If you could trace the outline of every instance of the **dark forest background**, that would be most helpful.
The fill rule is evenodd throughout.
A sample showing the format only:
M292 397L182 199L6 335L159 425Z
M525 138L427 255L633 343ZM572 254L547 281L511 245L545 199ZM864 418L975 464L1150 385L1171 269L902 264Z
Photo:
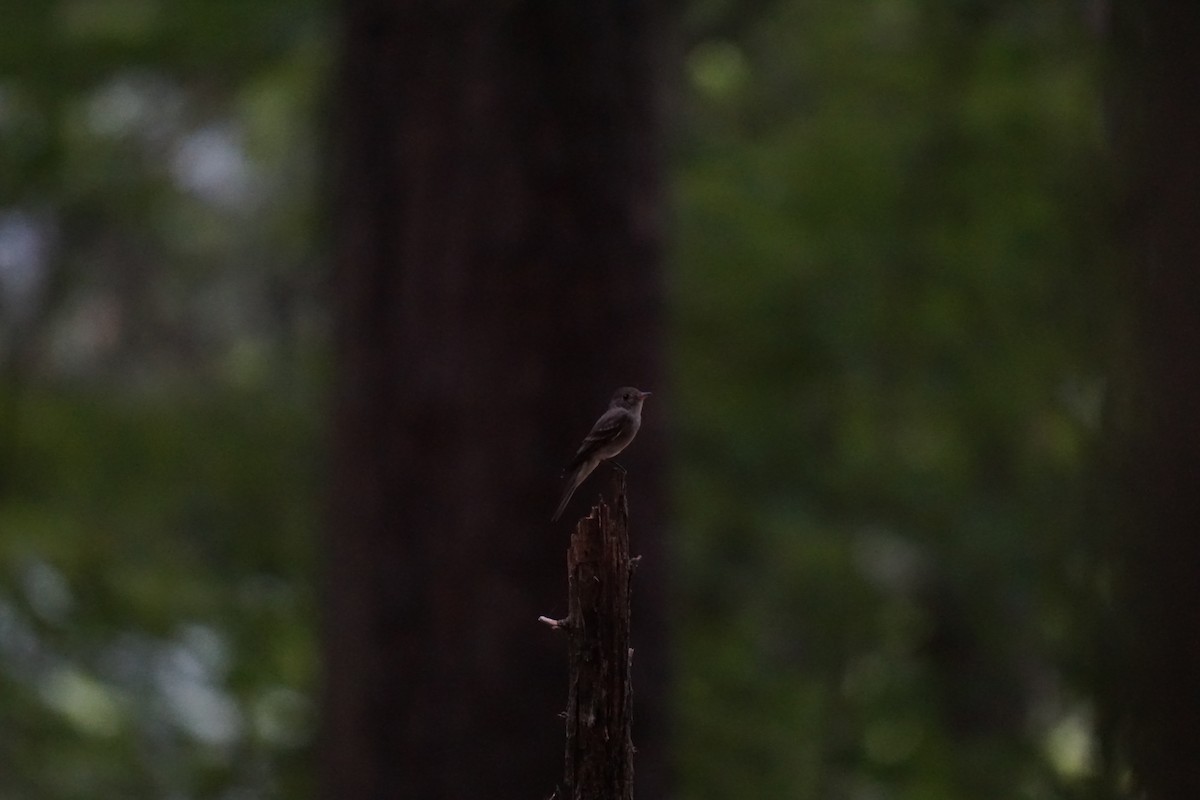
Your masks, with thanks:
M566 525L550 525L559 469L618 385L654 391L628 459L634 542L637 784L640 797L946 800L1199 797L1200 413L1200 8L1170 2L987 0L699 0L638 4L592 0L425 4L361 0L25 0L0 10L0 789L4 800L96 798L546 798L561 775L564 644L534 619L564 612ZM584 485L568 516L582 514L599 489Z

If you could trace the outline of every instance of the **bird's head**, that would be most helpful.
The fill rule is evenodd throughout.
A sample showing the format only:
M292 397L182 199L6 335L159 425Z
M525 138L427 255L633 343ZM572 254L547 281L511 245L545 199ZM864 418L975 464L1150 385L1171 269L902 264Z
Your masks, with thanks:
M651 392L645 392L633 387L624 387L617 390L613 396L611 403L612 406L620 407L630 409L640 408L646 397L650 396Z

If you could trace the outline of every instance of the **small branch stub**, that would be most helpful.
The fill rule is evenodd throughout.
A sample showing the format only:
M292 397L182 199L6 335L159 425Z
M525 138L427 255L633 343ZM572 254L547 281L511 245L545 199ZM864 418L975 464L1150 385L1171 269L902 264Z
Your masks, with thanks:
M631 737L632 702L630 630L630 593L633 568L629 553L629 518L624 474L614 470L610 505L603 498L590 514L578 523L568 550L569 613L565 620L546 620L551 627L566 630L568 645L569 687L566 728L564 800L632 800L633 752Z

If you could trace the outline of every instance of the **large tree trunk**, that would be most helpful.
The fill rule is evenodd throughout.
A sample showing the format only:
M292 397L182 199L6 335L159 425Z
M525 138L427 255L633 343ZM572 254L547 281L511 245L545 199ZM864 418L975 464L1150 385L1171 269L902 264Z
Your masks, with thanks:
M1116 0L1114 30L1119 48L1120 84L1115 102L1118 154L1128 169L1130 237L1132 322L1124 398L1117 408L1117 449L1124 513L1120 516L1117 607L1125 618L1121 663L1110 690L1137 780L1150 800L1200 797L1200 600L1200 48L1200 4L1192 2Z
M335 347L330 520L325 550L324 714L319 755L324 798L534 798L547 796L560 776L565 676L561 641L534 621L565 597L562 561L572 521L597 490L586 483L562 523L550 525L561 466L618 385L660 388L661 214L658 166L656 55L661 50L653 3L607 3L597 0L440 3L344 0L340 74L335 89ZM628 451L630 502L639 521L639 627L639 785L661 797L663 625L660 598L663 415L649 405L640 437Z

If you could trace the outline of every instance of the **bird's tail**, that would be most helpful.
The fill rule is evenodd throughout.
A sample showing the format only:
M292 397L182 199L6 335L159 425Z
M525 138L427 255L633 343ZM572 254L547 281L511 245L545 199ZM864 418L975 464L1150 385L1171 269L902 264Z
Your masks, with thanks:
M592 470L586 462L577 467L571 474L566 488L560 502L551 519L553 523L558 521L572 497L577 488Z

